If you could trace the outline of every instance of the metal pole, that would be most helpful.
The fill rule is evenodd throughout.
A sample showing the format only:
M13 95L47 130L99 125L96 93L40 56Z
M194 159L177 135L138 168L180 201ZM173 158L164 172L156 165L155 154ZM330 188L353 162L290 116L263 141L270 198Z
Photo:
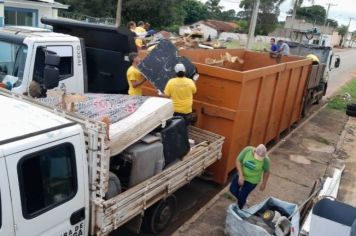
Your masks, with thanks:
M254 37L256 25L258 14L259 7L260 3L260 0L255 0L252 14L250 22L249 32L248 35L248 39L246 47L247 49L251 49L252 45L254 41Z
M327 20L329 15L330 7L333 6L337 6L337 4L328 3L328 8L327 9L326 16L323 27L324 29L324 35L326 33L326 29L328 28L326 28Z
M115 26L118 27L121 25L121 18L122 4L122 0L118 0L117 4L116 19Z
M350 17L349 20L349 21L346 32L345 36L343 37L343 41L342 46L344 47L345 46L346 38L349 32L349 28L351 23L351 20L354 19Z
M296 14L298 6L298 0L294 0L294 5L292 14L291 27L292 31L294 28L294 24L296 16Z

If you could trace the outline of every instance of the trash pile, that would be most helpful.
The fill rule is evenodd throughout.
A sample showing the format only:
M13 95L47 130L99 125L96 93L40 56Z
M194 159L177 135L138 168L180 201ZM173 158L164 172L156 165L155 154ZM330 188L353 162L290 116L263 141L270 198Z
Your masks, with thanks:
M151 41L147 43L147 49L148 49L152 50L152 46L156 45L160 41L164 39L169 40L176 46L178 50L185 49L223 49L227 47L223 46L221 42L217 40L213 40L209 37L208 39L204 39L203 34L202 32L198 31L194 31L191 33L184 36L174 36L166 31L162 31L157 33L152 37Z
M223 65L227 62L231 63L235 63L237 62L241 64L244 64L244 60L240 58L237 56L232 56L230 53L226 52L225 51L225 55L220 55L220 59L212 58L205 58L205 63L209 65L220 66L225 66Z
M235 204L230 205L227 211L225 230L226 235L233 236L268 236L272 235L279 236L291 236L296 235L299 230L299 214L298 205L280 200L276 198L270 197L264 201L247 209L239 209L237 205Z

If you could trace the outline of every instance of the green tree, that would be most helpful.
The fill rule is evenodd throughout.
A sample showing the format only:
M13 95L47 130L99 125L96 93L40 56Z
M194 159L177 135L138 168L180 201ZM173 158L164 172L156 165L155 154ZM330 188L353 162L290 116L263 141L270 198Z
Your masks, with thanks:
M124 24L132 20L137 22L141 20L149 22L153 27L160 28L175 25L182 25L184 20L185 13L183 7L183 0L167 0L163 1L159 0L125 0L122 5L122 22ZM116 18L116 12L117 0L58 0L59 2L70 5L69 12L96 17L109 17Z
M331 19L327 19L326 25L329 25L331 27L336 27L334 28L338 27L338 21Z
M232 9L231 10L223 11L222 11L218 17L219 20L226 21L232 21L236 19L236 11Z
M323 25L325 21L326 17L326 11L324 7L319 5L312 5L314 6L306 7L302 7L298 9L297 10L296 18L301 19L303 19L308 22L320 25Z
M236 31L238 33L243 33L247 34L249 29L249 22L246 20L240 20L236 21L236 22L238 26L238 30L237 28Z
M205 5L207 8L209 14L209 18L214 19L218 19L221 14L223 7L218 4L220 4L220 0L208 0L205 4Z
M123 2L123 8L122 15L125 23L126 22L131 20L136 21L142 20L147 21L153 26L159 28L164 28L168 26L175 25L182 25L184 21L184 17L183 2L180 0L167 0L163 1L159 0L128 0Z
M266 35L271 32L277 27L278 23L278 17L280 13L279 7L280 1L281 0L261 0L260 3L258 18L257 17L256 31L255 29L256 34ZM240 8L244 8L244 11L239 12L237 15L239 20L245 20L249 22L252 14L253 4L254 6L254 0L242 0L240 3Z
M104 4L104 0L84 0L86 1L78 0L58 0L58 2L60 2L64 4L70 5L69 10L69 12L77 14L85 15L95 17L115 17L117 0L106 0Z
M197 0L185 0L183 3L183 9L185 13L184 16L184 23L186 24L190 24L196 22L200 20L204 20L208 18L208 14L209 15L207 6L205 5L201 2Z

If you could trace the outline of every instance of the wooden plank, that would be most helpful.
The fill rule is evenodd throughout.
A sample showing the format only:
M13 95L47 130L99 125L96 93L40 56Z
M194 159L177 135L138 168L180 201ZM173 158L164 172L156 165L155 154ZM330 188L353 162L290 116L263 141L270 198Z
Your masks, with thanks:
M210 165L220 158L221 158L221 150L223 142L223 138L221 136L205 131L199 129L195 127L190 127L190 136L200 137L203 140L208 138L208 145L200 147L199 150L189 153L187 158L164 171L117 196L106 201L99 199L95 201L96 207L100 209L100 217L96 218L101 221L97 223L97 234L107 233L120 226L139 214L143 213L145 209L152 205L156 202L172 193L184 185L188 183L195 177L200 174Z
M257 92L257 99L256 99L254 111L252 121L252 126L250 132L249 131L248 143L252 144L251 140L253 135L253 133L255 133L257 117L258 109L259 108L262 101L262 90L264 87L265 82L266 78L266 75L262 76L264 77L258 77L261 78L259 82L259 86Z
M278 91L281 78L281 72L278 72L277 75L276 82L273 90L272 101L270 105L269 110L267 124L265 128L264 136L263 141L265 143L266 143L270 140L266 140L268 139L268 134L269 134L268 130L272 121L272 117L274 113L276 105L277 95L277 91Z

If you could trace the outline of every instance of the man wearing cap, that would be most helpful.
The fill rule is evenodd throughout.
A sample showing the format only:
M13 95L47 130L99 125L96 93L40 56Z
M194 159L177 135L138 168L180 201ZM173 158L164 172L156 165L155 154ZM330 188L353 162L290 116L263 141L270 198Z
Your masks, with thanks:
M248 196L260 182L260 191L264 191L269 177L270 164L270 160L267 154L266 148L262 143L256 147L249 146L244 148L237 157L236 162L237 175L233 178L230 187L230 192L236 197L239 208L242 209L246 202Z
M166 85L164 92L165 96L171 98L173 102L174 110L174 116L182 116L185 120L187 125L189 125L191 121L191 117L193 100L193 94L197 92L196 86L192 79L185 77L185 73L186 71L185 66L181 63L179 63L174 67L177 77L170 79Z

